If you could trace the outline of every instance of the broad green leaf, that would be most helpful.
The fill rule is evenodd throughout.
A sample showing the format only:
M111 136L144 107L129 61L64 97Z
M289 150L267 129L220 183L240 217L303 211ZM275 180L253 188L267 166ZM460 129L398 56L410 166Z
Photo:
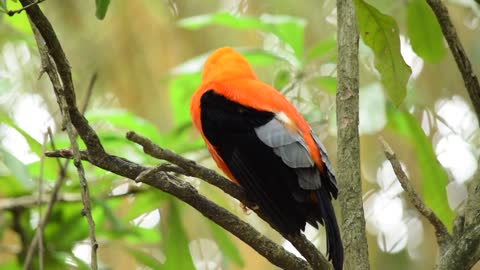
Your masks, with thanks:
M424 0L409 0L407 6L407 27L408 33L412 47L415 53L424 59L425 61L433 63L438 63L442 58L444 56L445 50L443 42L443 36L439 25L433 12Z
M165 254L166 260L164 265L164 269L170 269L174 270L178 269L187 270L194 270L195 268L189 250L189 242L185 231L182 224L180 216L180 209L177 204L176 200L171 200L170 203L168 219L168 224L166 224L165 230L166 238L163 246Z
M396 109L392 106L387 106L387 115L388 121L387 126L408 140L414 148L420 170L422 191L423 198L427 206L431 208L445 225L450 229L452 228L454 215L448 204L446 189L448 182L448 175L438 161L431 143L414 117L406 111Z
M260 18L244 16L240 17L236 16L222 10L221 12L196 16L183 19L178 21L178 24L183 27L192 30L211 25L221 25L237 29L256 29L274 34L281 40L290 46L298 59L301 59L304 47L304 29L306 24L304 19L285 15L277 15L263 14Z
M137 261L138 262L145 266L149 267L152 269L163 269L161 262L160 262L152 255L145 252L146 251L130 248L129 247L128 251Z
M327 55L332 54L336 54L336 39L334 36L330 36L332 37L321 40L317 43L310 49L308 51L306 56L308 60L312 60L316 58L321 58Z
M224 229L220 227L216 224L209 220L208 219L208 224L213 237L217 244L218 244L219 248L226 259L230 260L235 263L238 267L243 268L245 263L243 259L240 255L240 252L236 245L225 231Z
M16 185L18 189L20 186L25 190L30 190L33 186L33 182L26 165L24 164L14 156L6 150L0 146L0 161L8 168L10 172L16 179L20 185ZM20 191L19 189L16 191Z
M355 8L360 35L367 46L373 50L375 58L375 66L381 76L381 81L386 91L388 96L393 103L398 106L402 103L406 95L406 85L411 73L410 67L406 64L401 55L400 50L399 30L397 25L392 17L382 14L374 7L361 0L354 0Z
M96 6L96 12L95 14L98 19L102 20L105 18L110 2L110 0L95 0Z

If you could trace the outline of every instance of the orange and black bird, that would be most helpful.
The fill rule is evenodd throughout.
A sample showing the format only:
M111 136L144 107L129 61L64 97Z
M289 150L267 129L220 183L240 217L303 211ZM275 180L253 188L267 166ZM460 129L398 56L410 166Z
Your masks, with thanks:
M302 116L282 94L272 87L258 80L249 64L243 56L229 47L218 49L209 56L204 65L201 84L191 98L190 109L194 125L200 132L213 158L221 170L233 181L243 187L248 196L264 213L271 224L284 234L297 234L304 230L307 222L317 228L317 222L325 226L327 241L327 255L336 270L341 270L343 266L343 248L337 222L331 201L338 193L335 176L324 147L320 142Z

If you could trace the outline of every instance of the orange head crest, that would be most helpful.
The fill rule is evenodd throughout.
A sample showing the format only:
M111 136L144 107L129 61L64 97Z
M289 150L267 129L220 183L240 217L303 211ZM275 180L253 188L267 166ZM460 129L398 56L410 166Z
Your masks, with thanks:
M218 82L228 80L244 78L257 79L253 72L249 64L243 56L229 47L223 47L213 52L207 59L204 65L202 76L202 83L206 84L214 81Z

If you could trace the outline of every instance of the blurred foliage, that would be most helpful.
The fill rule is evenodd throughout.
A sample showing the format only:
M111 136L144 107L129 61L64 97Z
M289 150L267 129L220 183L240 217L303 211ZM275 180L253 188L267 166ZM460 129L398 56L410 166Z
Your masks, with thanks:
M302 112L326 146L334 165L336 140L335 107L337 46L335 0L318 1L308 0L293 4L287 1L195 1L191 0L145 1L61 1L49 0L40 4L56 30L72 66L79 103L84 102L90 75L98 70L99 78L85 116L98 132L106 151L146 165L154 165L160 162L144 154L140 147L124 140L125 131L134 130L164 147L213 167L200 137L192 128L189 112L189 98L199 84L203 62L214 49L223 46L232 46L246 57L262 80L275 86ZM455 175L438 162L437 144L443 135L437 131L446 120L438 116L439 104L454 96L468 100L454 62L449 54L436 19L424 1L380 1L354 0L361 37L360 48L361 95L360 99L363 187L365 195L372 269L385 269L394 265L399 269L424 269L433 267L436 253L432 229L418 220L400 191L391 196L390 190L395 184L385 185L382 176L382 163L385 159L376 140L377 135L383 135L390 142L428 206L450 227L457 208L450 205L445 186L455 181ZM62 129L57 105L47 78L37 79L40 68L37 50L25 12L9 17L5 12L21 8L18 1L0 0L0 96L0 269L21 269L26 250L45 206L38 208L32 204L3 210L2 203L38 196L40 171L43 165L43 190L48 195L59 176L60 163L53 159L42 159L42 139L49 125L54 132L54 140L45 142L47 150L69 148L68 140ZM90 185L101 269L275 269L247 246L201 215L169 195L85 164ZM88 269L88 224L80 214L83 205L78 201L56 203L45 231L45 269ZM448 6L476 71L480 70L479 7L457 2ZM244 219L281 244L281 238L253 215L244 214L238 204L219 191L196 179L184 177L203 194ZM60 191L66 196L79 195L80 189L74 166L68 166L65 184ZM374 195L400 198L400 209L393 211L385 204L369 210L368 201ZM476 131L466 139L477 159L480 134ZM324 231L308 231L307 237L324 240ZM418 224L403 231L396 229L396 223ZM324 243L320 241L319 248L324 250ZM393 241L388 233L394 232Z

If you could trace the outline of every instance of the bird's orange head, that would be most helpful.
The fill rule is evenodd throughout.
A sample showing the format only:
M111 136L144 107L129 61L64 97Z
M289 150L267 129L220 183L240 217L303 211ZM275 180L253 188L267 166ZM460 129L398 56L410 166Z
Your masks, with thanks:
M235 79L257 79L251 67L242 55L235 51L229 47L223 47L213 52L207 59L204 65L202 76L202 84L207 84L211 82L218 82L230 80Z

